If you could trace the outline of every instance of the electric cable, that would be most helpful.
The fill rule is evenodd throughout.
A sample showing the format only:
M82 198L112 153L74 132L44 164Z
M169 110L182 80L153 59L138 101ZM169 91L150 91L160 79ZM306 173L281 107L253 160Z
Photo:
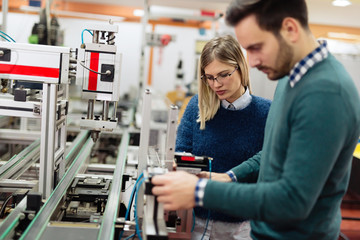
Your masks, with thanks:
M6 36L12 40L13 42L17 42L12 38L10 37L12 36L10 36L4 32L2 31L0 31L0 33Z
M1 37L7 41L10 42L12 42L4 36L2 35L0 35L0 37Z
M85 31L89 32L93 37L93 34L90 30L86 29L84 29L81 34L82 45L84 43L83 36L84 31Z
M136 236L136 233L132 234L123 240L130 240L128 239L132 238ZM141 231L140 230L140 232L141 232Z
M0 210L0 218L2 218L4 214L4 212L6 208L6 206L10 200L10 199L14 197L14 194L11 194L4 202ZM30 190L29 190L24 194L23 198L28 194Z
M131 206L134 199L135 194L137 187L138 184L143 177L143 173L141 173L137 179L135 183L134 187L131 194L127 209L125 216L125 222L129 216L129 214L131 210ZM124 230L122 230L119 236L119 240L121 239L124 232Z
M111 71L110 70L106 70L106 72L104 73L98 72L91 69L86 66L80 61L78 61L81 66L86 69L94 73L101 75L110 75L111 73Z
M0 210L0 218L2 218L4 214L6 207L6 206L10 200L12 197L13 199L13 194L11 194L4 202Z
M129 215L129 214L131 210L131 206L134 199L134 195L138 184L141 179L142 177L143 179L143 173L141 173L139 177L137 179L135 183L134 187L132 191L128 205L127 212L126 210L125 220L130 220Z
M138 220L137 209L138 192L138 191L142 184L146 179L144 177L139 183L136 190L135 195L134 211L135 213L135 221L136 225L135 226L136 230L136 234L138 235L139 240L143 240L142 239L140 232Z
M106 70L106 72L104 73L99 72L95 71L84 65L81 61L77 59L71 58L70 60L78 62L82 67L94 73L101 75L109 75L107 76L111 75L111 71L110 70Z

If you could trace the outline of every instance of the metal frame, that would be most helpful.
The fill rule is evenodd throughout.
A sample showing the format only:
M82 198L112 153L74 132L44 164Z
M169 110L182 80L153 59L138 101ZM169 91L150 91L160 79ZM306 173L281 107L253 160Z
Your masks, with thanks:
M7 72L0 73L0 77L29 82L38 82L43 83L42 98L42 102L30 101L21 102L11 99L6 95L0 99L0 115L33 118L41 118L40 153L40 164L39 191L45 199L49 197L56 184L54 181L54 170L58 169L57 180L60 180L65 170L64 159L64 155L66 140L66 121L68 94L70 54L70 48L39 45L24 44L0 42L0 47L10 51L10 61L0 61L0 65L11 66ZM24 73L13 69L20 68L24 69L31 68L36 69L40 67L44 67L45 71L53 71L58 69L58 76L50 74L44 77L40 71L32 72L28 70Z

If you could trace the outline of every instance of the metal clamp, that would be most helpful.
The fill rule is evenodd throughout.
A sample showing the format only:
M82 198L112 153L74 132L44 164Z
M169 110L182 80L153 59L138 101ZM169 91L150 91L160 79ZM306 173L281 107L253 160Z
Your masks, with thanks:
M33 111L34 115L40 115L41 113L41 105L39 104L34 104L34 106Z

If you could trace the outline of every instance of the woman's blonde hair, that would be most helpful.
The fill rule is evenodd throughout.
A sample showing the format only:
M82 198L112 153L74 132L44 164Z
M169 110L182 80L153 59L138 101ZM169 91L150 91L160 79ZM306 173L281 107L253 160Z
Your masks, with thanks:
M250 91L250 87L248 67L244 56L242 52L239 44L236 39L230 35L225 35L227 36L217 37L212 39L205 45L201 54L198 74L199 89L198 100L199 112L199 116L196 122L200 122L200 129L205 129L205 122L212 119L217 112L220 106L220 101L216 94L210 87L206 82L206 79L202 80L201 78L205 73L204 68L216 59L218 61L235 67L238 66L238 70L240 77L242 86L247 87Z

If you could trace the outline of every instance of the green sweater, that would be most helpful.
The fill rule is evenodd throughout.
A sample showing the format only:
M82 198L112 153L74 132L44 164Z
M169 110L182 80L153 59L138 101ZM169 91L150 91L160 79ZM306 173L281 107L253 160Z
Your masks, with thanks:
M240 217L251 219L252 239L277 239L292 240L297 239L332 240L337 239L340 228L341 217L340 206L342 198L346 191L350 174L352 155L360 134L360 99L354 83L341 64L330 54L326 59L312 67L292 89L287 78L279 81L266 123L263 149L261 153L256 155L240 165L232 169L240 183L225 183L210 181L206 184L204 199L204 207L217 210ZM257 183L245 183L251 180L256 181L257 177Z

